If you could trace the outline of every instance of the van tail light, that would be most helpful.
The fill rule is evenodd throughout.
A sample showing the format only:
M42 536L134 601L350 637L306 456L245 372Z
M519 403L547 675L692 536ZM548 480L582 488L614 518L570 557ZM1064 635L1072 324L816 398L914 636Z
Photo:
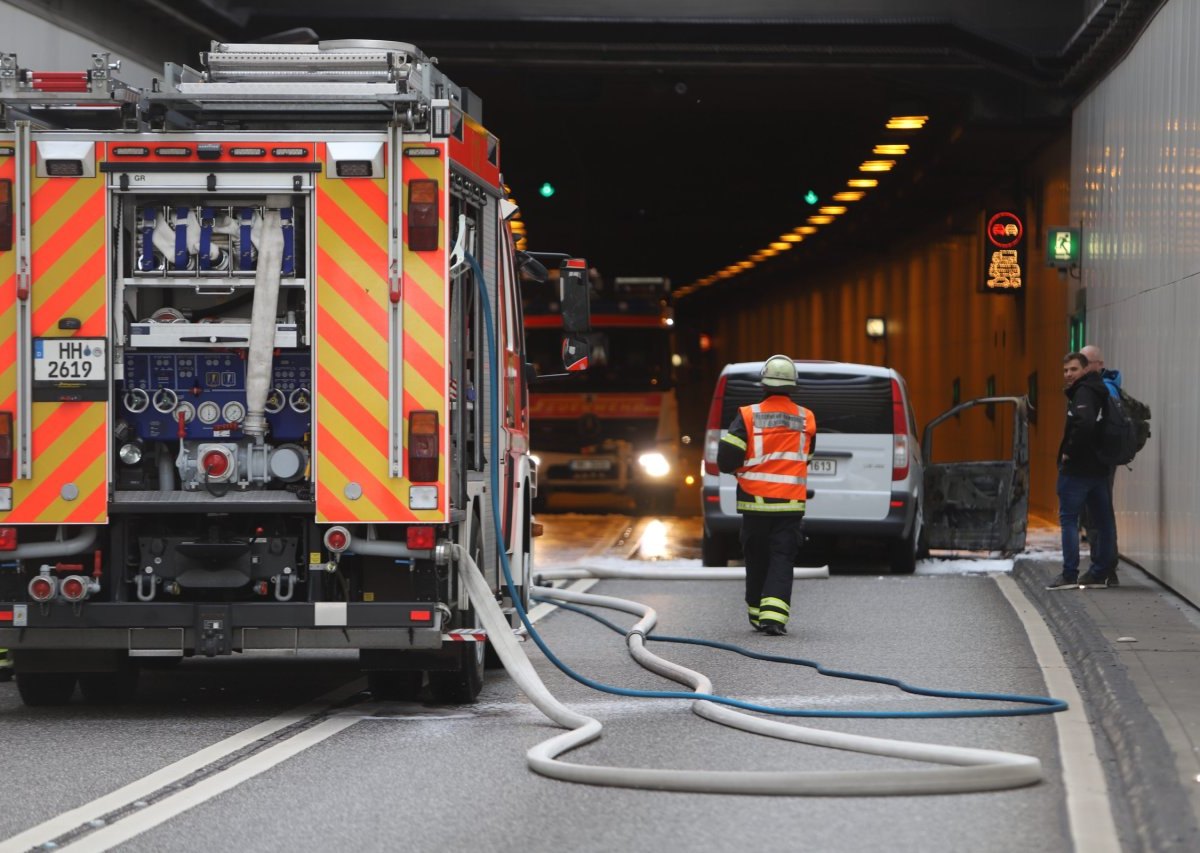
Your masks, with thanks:
M421 179L408 182L409 200L407 219L407 238L408 248L412 251L432 251L438 249L439 233L439 186L437 180Z
M14 231L13 181L9 179L0 180L0 251L9 251L13 249Z
M434 411L415 411L410 414L409 425L408 448L409 479L413 482L434 482L438 481L439 459L439 440L438 413Z
M13 479L13 416L11 412L0 412L0 483L11 483Z
M17 549L19 543L18 530L16 527L9 527L0 527L0 552L13 551Z
M711 403L706 426L704 450L704 470L706 474L716 476L720 474L717 464L717 457L721 431L724 426L721 422L721 416L727 379L727 375L721 375L718 380Z
M907 478L910 465L910 446L903 400L898 380L893 379L891 383L892 387L893 427L893 449L892 482L901 481Z

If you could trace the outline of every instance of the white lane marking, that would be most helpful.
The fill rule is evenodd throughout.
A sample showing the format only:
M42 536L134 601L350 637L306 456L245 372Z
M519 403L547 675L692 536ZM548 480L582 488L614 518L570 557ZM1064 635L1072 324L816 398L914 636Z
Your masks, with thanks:
M129 805L200 770L209 765L287 727L325 710L331 705L344 700L365 689L365 680L358 679L323 696L216 743L106 795L52 818L0 843L0 853L20 853L44 844L91 821Z
M1049 693L1068 702L1068 710L1053 715L1062 763L1069 825L1075 849L1096 853L1120 853L1121 849L1116 827L1111 815L1106 778L1097 754L1094 734L1081 696L1060 650L1039 612L1011 576L999 575L995 580L1023 624L1043 674Z
M330 718L199 782L180 792L167 797L127 817L118 820L60 849L74 853L100 853L127 841L237 786L359 722L360 716L355 714Z

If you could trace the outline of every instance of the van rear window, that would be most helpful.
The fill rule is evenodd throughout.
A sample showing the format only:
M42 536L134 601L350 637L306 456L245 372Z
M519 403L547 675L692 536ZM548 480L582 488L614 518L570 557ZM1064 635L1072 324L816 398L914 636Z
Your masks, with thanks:
M822 374L800 372L796 389L788 394L794 401L812 411L817 421L818 433L891 434L893 422L891 380L886 377L846 374ZM761 401L763 389L756 374L728 374L722 411L722 428L728 427L740 407Z

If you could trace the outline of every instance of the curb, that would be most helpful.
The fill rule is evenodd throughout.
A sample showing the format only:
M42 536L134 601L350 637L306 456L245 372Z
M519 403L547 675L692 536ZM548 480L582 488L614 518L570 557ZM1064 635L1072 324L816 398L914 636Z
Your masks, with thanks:
M1014 562L1013 577L1048 620L1074 673L1088 707L1090 720L1111 751L1110 772L1120 782L1120 791L1109 791L1110 802L1117 797L1124 797L1114 810L1128 812L1138 850L1148 853L1170 850L1188 850L1200 835L1188 797L1180 786L1174 755L1158 723L1129 676L1126 668L1087 610L1084 596L1068 591L1049 591L1045 588L1058 564L1019 558Z

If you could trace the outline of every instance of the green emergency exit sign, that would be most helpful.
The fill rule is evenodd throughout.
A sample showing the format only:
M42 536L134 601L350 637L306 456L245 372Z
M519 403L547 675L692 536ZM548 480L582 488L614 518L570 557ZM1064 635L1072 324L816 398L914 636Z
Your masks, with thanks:
M1047 253L1047 265L1066 268L1079 265L1081 250L1080 229L1064 227L1050 227L1046 241Z

